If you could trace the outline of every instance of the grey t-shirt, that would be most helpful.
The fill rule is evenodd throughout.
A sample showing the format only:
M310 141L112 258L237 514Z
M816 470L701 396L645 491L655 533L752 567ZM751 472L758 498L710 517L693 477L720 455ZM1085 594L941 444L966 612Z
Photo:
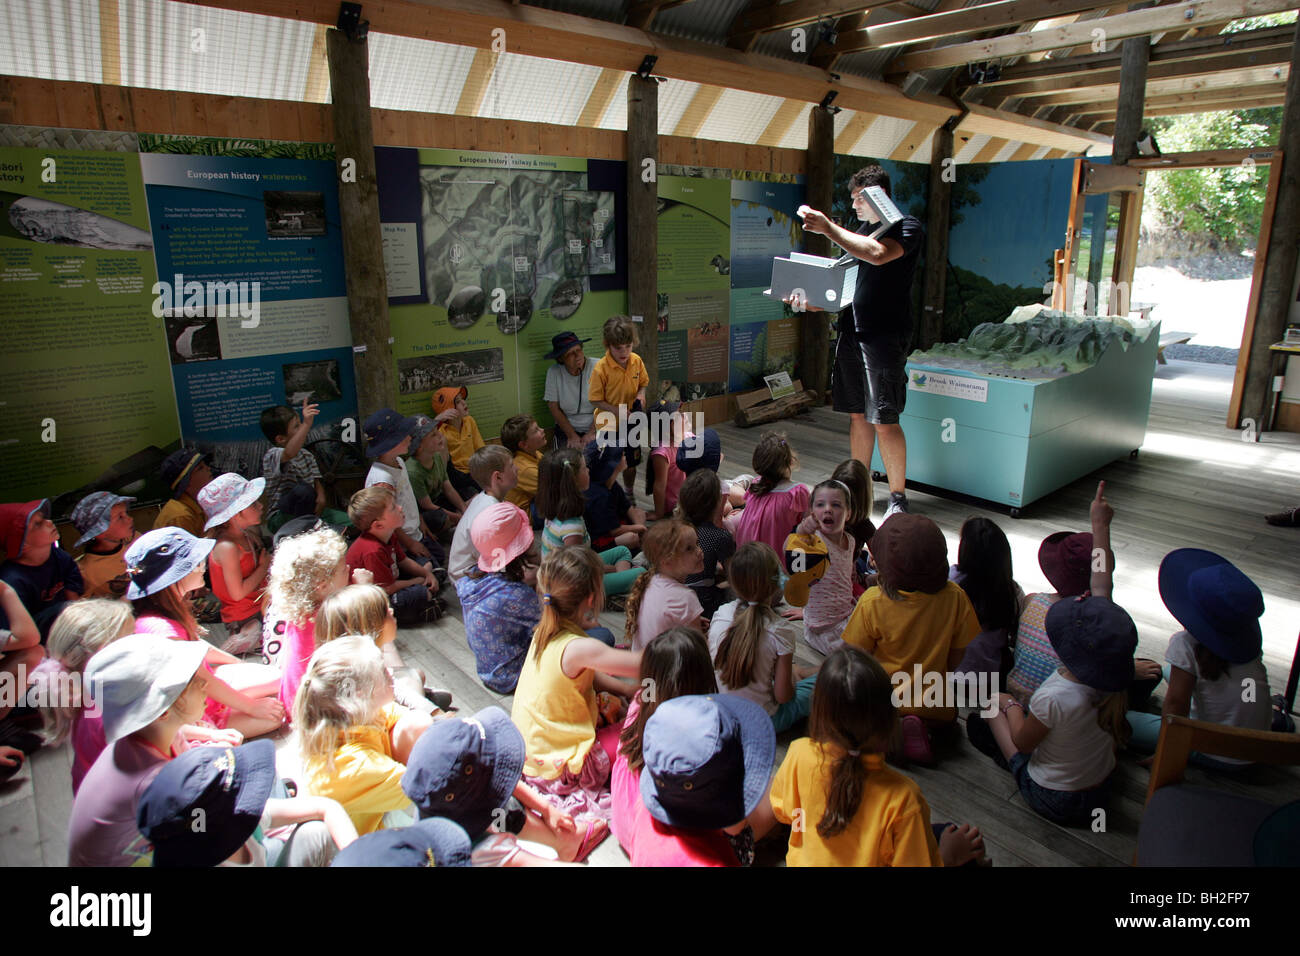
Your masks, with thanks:
M542 399L547 402L556 401L573 428L581 436L592 430L594 419L594 408L588 397L589 385L595 362L588 355L583 368L577 376L571 375L563 365L555 364L548 370Z

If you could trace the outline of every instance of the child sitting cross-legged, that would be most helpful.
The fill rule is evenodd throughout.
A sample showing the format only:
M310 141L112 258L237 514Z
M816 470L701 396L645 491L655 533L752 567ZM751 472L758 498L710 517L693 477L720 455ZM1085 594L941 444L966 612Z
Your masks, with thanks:
M646 512L632 504L617 478L627 466L623 451L613 444L601 445L593 440L585 447L584 456L589 473L589 485L582 492L585 504L584 522L592 540L592 547L599 552L618 546L639 549L646 530Z
M416 415L411 452L405 460L406 469L420 513L427 527L443 542L448 541L467 505L447 477L448 452L445 437L432 420L425 415Z
M411 448L418 425L416 419L402 416L392 409L385 408L369 416L364 423L367 455L373 459L365 481L366 487L384 486L393 492L402 520L392 533L404 551L419 563L430 564L437 570L445 569L446 562L445 548L433 536L423 520L403 455Z
M747 699L719 693L705 696L680 696L662 703L645 723L641 749L644 765L639 782L642 803L632 820L631 865L641 867L675 865L734 866L751 864L755 834L748 819L763 807L775 753L775 732L763 709Z
M893 687L883 668L872 657L853 646L840 645L823 663L813 697L808 737L794 741L771 783L771 809L777 820L792 825L786 862L791 866L956 866L983 858L983 841L978 830L968 826L932 825L926 801L915 781L886 766L883 754L894 733L897 715L891 698Z
M216 544L211 553L211 588L221 603L221 618L231 636L222 649L239 656L261 645L262 619L262 599L271 558L258 530L262 517L262 495L266 480L259 478L249 482L234 472L216 477L199 492L197 500L207 516L205 531L216 529Z
M644 552L649 562L648 570L633 586L626 608L626 634L634 649L641 649L652 639L672 627L683 626L702 631L707 627L701 604L693 589L685 584L687 576L702 572L703 562L695 530L681 519L663 519L652 525L645 538Z
M728 563L736 551L736 543L730 532L724 527L723 516L728 505L721 482L715 471L702 467L692 472L683 483L678 500L678 512L694 528L702 557L702 570L688 575L684 583L694 591L701 605L704 618L712 618L720 606L729 599L725 588Z
M602 820L590 818L580 833L573 819L522 781L525 753L524 738L502 709L490 706L469 717L455 717L435 722L413 746L402 787L416 806L421 819L446 818L462 826L471 837L473 866L552 866L581 861L605 837L606 827ZM553 850L543 855L521 845L520 840Z
M50 517L50 501L38 500L20 504L0 504L0 535L7 559L0 567L0 580L12 588L35 623L43 642L55 619L66 604L79 598L85 589L82 575L74 559L58 546L59 532ZM0 629L9 630L7 616L0 607Z
M848 486L835 478L815 485L812 495L812 513L800 524L799 533L788 538L784 549L790 557L791 581L797 581L800 569L796 567L801 561L806 562L811 554L824 554L825 565L808 587L787 586L787 599L791 605L803 605L805 640L810 647L824 655L842 643L841 636L855 608L854 583L856 576L855 556L859 549L856 541L846 529L846 522L852 512L851 493ZM807 554L800 556L799 550L806 550Z
M739 548L730 565L731 583L738 599L721 607L709 626L709 643L720 690L751 700L763 708L779 733L808 715L817 670L795 669L792 664L799 626L781 616L772 606L781 596L780 565L775 552L762 542L751 542Z
M954 728L957 714L954 700L926 701L923 685L949 687L947 676L960 663L966 647L979 632L979 623L968 597L958 585L948 580L947 542L937 524L924 516L896 513L883 523L872 539L872 552L879 571L878 583L861 597L842 634L842 640L872 654L897 685L901 712L902 749L895 757L924 764L934 761L930 732Z
M202 587L207 558L216 543L210 539L199 539L176 527L163 527L142 535L128 550L125 556L131 581L125 596L133 603L137 633L155 634L175 640L202 644L209 670L208 701L203 717L212 728L237 730L245 739L273 732L281 727L286 710L276 697L280 681L279 671L261 664L248 664L206 643L205 633L194 617L187 595Z
M384 663L382 653L369 637L349 636L325 643L314 653L295 700L294 721L309 792L337 800L348 813L360 835L382 828L386 813L405 810L410 804L401 787L405 764L417 739L430 725L430 716L401 707L394 702L392 682Z
M480 513L497 503L505 501L507 495L517 482L518 472L512 455L501 445L486 445L474 452L469 461L470 473L483 490L472 497L456 527L449 553L449 573L453 582L467 574L477 565L479 554L472 540L471 531L474 523Z
M88 598L123 597L129 580L126 572L125 551L139 536L128 508L136 499L101 491L92 493L81 500L73 510L70 520L81 535L75 545L85 547L77 562L85 587L83 596Z
M527 755L524 772L526 782L583 826L591 816L607 821L610 813L609 776L618 734L622 706L598 706L598 690L626 698L634 688L617 677L635 678L640 666L640 653L613 649L585 634L604 602L603 585L605 576L599 557L587 547L562 547L545 557L538 572L538 590L542 596L542 614L516 688L511 717L524 736ZM607 725L597 728L597 718L605 718Z
M440 388L434 394L431 401L435 422L445 437L449 454L447 470L449 480L463 500L467 501L486 486L473 477L471 462L472 456L485 445L476 421L468 412L468 389L462 386Z
M346 562L350 573L363 569L373 574L373 582L388 594L400 627L415 626L441 618L442 607L437 598L438 584L433 573L407 555L395 536L403 521L403 513L390 489L382 486L371 486L355 493L349 503L349 516L354 526L363 533L347 549Z
M137 810L141 834L153 843L153 867L267 866L276 867L328 866L337 852L357 839L356 829L340 804L325 797L288 796L277 776L275 746L264 739L239 746L201 747L192 749L166 764L144 791Z

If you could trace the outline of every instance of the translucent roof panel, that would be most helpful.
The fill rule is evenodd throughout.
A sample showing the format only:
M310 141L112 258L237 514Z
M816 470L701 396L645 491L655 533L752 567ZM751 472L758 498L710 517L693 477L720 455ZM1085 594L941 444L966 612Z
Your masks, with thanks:
M784 101L779 97L735 90L725 90L706 119L699 133L704 138L754 144Z
M853 154L878 158L888 157L899 145L905 136L911 132L915 125L913 121L889 117L877 117L853 150Z
M451 114L455 112L475 52L472 48L381 34L371 33L369 37L370 86L372 106L379 108Z
M627 125L627 88L629 80L632 74L623 72L617 87L603 115L597 124L599 128L608 129L625 130Z
M659 86L658 104L659 135L671 135L701 85L688 81L670 79Z
M974 158L984 147L990 138L987 134L975 134L965 144L961 143L959 138L955 138L954 148L955 150L954 159L956 163L967 163L972 162Z
M98 0L6 0L0 7L0 73L65 81L99 83L103 81L100 53L100 21Z
M575 124L600 73L599 67L505 53L500 56L478 112L478 116L571 126Z
M131 86L269 99L303 100L315 25L309 23L158 0L121 0L119 11L122 84Z

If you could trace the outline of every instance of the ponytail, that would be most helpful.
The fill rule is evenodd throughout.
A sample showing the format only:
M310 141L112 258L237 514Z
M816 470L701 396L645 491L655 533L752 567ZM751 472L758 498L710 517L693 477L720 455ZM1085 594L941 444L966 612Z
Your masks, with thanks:
M780 588L780 562L774 550L764 542L748 542L739 548L728 564L728 578L731 586L742 602L715 656L714 663L723 685L733 690L741 688L753 681L759 648L769 622L777 617L771 605Z
M539 662L544 649L553 638L564 633L583 633L585 629L580 619L581 606L594 595L599 600L603 594L604 568L599 556L586 546L568 546L552 550L542 562L537 574L537 589L541 599L541 615L533 636L533 657Z
M825 811L816 828L819 835L826 840L846 830L859 808L869 773L862 760L860 751L855 749L842 752L834 761L827 790Z
M1124 748L1133 732L1126 719L1128 707L1128 696L1125 691L1109 693L1098 702L1098 725L1113 738L1117 750Z

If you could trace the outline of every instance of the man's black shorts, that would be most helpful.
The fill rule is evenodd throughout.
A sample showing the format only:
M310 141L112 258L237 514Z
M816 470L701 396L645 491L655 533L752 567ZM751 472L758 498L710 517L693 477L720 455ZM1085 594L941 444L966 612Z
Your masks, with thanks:
M906 350L893 341L862 343L851 332L841 332L838 338L832 375L832 395L834 411L864 414L870 424L896 424L904 408L906 397Z

